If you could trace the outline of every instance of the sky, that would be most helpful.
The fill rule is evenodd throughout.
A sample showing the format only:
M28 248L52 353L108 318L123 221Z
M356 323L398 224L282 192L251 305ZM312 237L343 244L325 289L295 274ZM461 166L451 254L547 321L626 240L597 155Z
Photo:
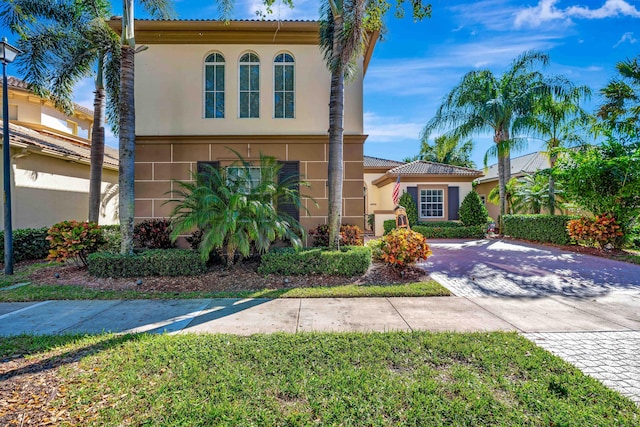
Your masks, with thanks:
M468 71L487 69L500 76L516 57L528 50L542 51L550 55L551 63L543 72L549 75L565 75L575 84L591 86L594 96L583 107L592 113L600 102L598 91L616 76L615 63L640 55L640 0L492 0L474 1L452 0L432 0L432 17L416 23L410 16L398 20L390 14L386 19L387 31L382 41L378 41L364 81L364 132L369 135L364 150L366 155L397 160L419 153L421 130L434 114L442 100ZM214 0L174 0L178 19L215 19L220 17ZM318 19L319 0L294 0L295 9L280 5L276 2L273 19ZM255 18L263 0L236 0L233 18L238 19ZM491 134L474 136L473 160L478 168L483 168L485 153L492 143ZM86 80L76 90L76 102L92 109L92 81ZM541 149L541 141L531 139L522 154ZM120 1L112 0L115 14L121 15ZM106 143L117 147L117 140L110 134ZM2 31L11 39L6 29Z

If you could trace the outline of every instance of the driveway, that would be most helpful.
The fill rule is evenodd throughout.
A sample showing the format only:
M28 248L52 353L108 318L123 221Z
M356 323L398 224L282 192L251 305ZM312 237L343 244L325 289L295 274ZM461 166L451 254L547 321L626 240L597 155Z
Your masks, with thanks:
M499 297L537 297L560 296L582 298L591 298L608 294L614 291L640 293L640 266L613 260L565 251L551 247L533 245L514 241L485 239L473 241L443 240L430 243L434 255L422 264L435 280L441 283L457 296L468 297L494 296Z

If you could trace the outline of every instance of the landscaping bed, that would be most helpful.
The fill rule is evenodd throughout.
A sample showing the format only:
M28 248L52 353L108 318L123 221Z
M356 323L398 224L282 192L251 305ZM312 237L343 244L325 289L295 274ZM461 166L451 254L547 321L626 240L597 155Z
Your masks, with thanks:
M382 263L373 263L365 275L348 277L332 275L318 275L314 274L304 275L261 275L256 272L260 263L256 260L246 260L229 270L220 265L211 266L206 273L196 276L152 276L140 278L102 278L91 276L86 269L73 265L56 264L34 270L27 278L32 282L43 286L50 285L73 285L96 290L132 291L147 292L234 292L248 290L277 289L325 286L337 286L347 284L380 284L385 285L407 283L428 280L427 272L419 267L410 268L400 277L394 270Z

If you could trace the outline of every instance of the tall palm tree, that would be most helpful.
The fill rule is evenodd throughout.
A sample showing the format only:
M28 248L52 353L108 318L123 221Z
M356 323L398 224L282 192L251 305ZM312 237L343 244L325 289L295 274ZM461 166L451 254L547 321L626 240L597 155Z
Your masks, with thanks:
M640 135L640 54L638 57L619 62L615 65L620 76L613 79L599 92L606 102L599 107L596 115L605 122L615 131L619 134L625 135L629 135L636 138Z
M470 168L475 168L474 162L470 159L473 148L473 142L469 139L461 143L460 138L444 135L435 138L433 145L429 144L428 138L422 138L420 153L411 160L422 160L452 165Z
M489 156L497 156L500 200L500 215L507 213L506 192L506 185L510 178L510 152L524 146L525 140L515 136L513 130L520 121L527 121L533 117L536 104L540 98L550 92L550 84L534 67L547 65L549 61L548 54L528 50L515 59L505 73L501 77L496 76L489 70L471 71L464 76L459 84L452 89L424 129L423 134L426 138L434 131L440 129L447 130L446 135L463 139L475 134L480 134L488 131L492 132L495 145L490 148L485 157L485 165Z
M584 142L582 129L586 127L589 121L589 116L580 106L581 101L588 99L592 93L588 86L573 86L568 80L557 86L563 89L555 93L550 93L541 99L536 107L534 118L527 122L520 122L517 131L524 131L531 130L544 139L545 149L549 155L551 170L556 165L560 148L576 145ZM549 196L547 200L547 207L551 215L555 214L556 203L555 198L555 180L550 174L548 185Z
M135 149L135 108L134 85L134 55L136 51L134 25L134 0L123 0L123 10L121 44L121 59L119 120L119 208L121 237L122 235L121 254L133 253L134 207L135 202L134 183ZM173 16L173 11L171 5L171 0L141 0L139 1L152 16L166 19Z
M113 129L117 130L117 117L119 74L119 44L116 36L105 23L110 11L109 3L101 0L63 0L55 2L48 0L15 0L10 2L4 2L0 7L0 21L21 36L18 44L24 54L18 57L18 64L26 82L37 95L52 100L55 106L69 115L73 114L74 105L72 101L73 89L79 81L91 75L95 75L94 110L94 124L92 129L88 220L98 222L99 216L105 136L104 127L105 102L107 107L107 116Z
M387 0L323 0L321 7L320 30L320 47L331 74L329 113L329 148L328 171L329 203L328 209L329 245L330 249L337 249L339 245L342 206L343 164L344 87L345 77L350 78L356 70L355 61L362 52L368 37L375 37L383 26L382 17L391 8ZM421 0L411 0L413 19L422 19L431 15L431 5L423 5ZM402 16L401 7L404 0L398 0L396 16Z

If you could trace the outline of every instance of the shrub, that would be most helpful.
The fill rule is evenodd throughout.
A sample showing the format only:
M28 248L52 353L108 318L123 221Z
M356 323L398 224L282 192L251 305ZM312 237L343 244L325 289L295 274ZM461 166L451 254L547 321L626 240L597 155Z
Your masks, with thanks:
M63 221L54 225L48 230L48 234L46 238L50 245L49 255L47 259L61 262L65 262L71 259L82 262L83 266L87 266L87 259L88 255L98 250L104 242L102 235L102 231L97 223L89 222L80 222L74 220L70 221Z
M138 248L157 249L169 249L174 247L170 234L171 230L170 228L171 224L169 219L161 218L163 219L147 219L135 225L133 234L134 246Z
M623 234L620 226L614 217L608 214L597 216L593 219L583 217L578 219L570 220L567 225L567 231L573 242L584 245L603 248L608 245L612 245L619 248Z
M119 253L121 249L121 242L122 240L119 225L107 225L105 226L101 226L103 238L105 242L100 248L100 251L104 251L114 253Z
M367 215L367 223L369 226L370 230L375 230L375 214L372 213Z
M391 219L389 220L385 220L383 223L384 234L386 235L387 234L396 227L396 223L395 219Z
M46 258L49 252L49 244L46 239L48 228L30 228L13 230L13 258L15 262L26 260L41 259ZM4 259L4 233L0 231L0 259Z
M563 245L570 244L570 239L567 230L567 222L575 217L563 215L505 215L501 217L503 222L503 233L512 237L533 241L546 242Z
M465 227L462 223L454 221L432 221L428 222L421 222L417 224L417 225L425 227L436 228L454 228Z
M363 246L363 231L356 225L343 225L340 227L341 245L348 246ZM329 227L326 223L318 226L316 228L309 231L309 235L313 236L313 245L317 247L329 247Z
M404 192L399 200L399 204L405 208L410 227L418 223L418 213L416 203L413 198L408 192Z
M463 239L480 239L485 237L484 226L467 226L469 227L462 226L448 227L450 226L442 227L435 227L419 225L412 228L415 231L421 234L426 238L431 239L450 239L454 238Z
M392 265L393 267L401 269L407 266L415 264L418 260L426 260L432 253L423 235L415 231L403 228L394 230L382 238L382 260Z
M292 248L276 248L262 256L261 264L258 270L260 274L300 275L311 274L331 274L348 276L363 275L367 270L371 261L371 248L362 246L345 246L339 251L329 251L324 248L311 248L299 250Z
M487 222L488 212L477 193L475 191L471 191L464 198L459 210L459 216L462 223L466 226L484 226Z
M91 254L88 258L89 273L98 277L111 277L115 278L124 277L163 276L188 276L202 274L207 270L197 251L174 249L155 249L136 254L117 254L102 252Z
M383 242L382 239L373 239L368 241L365 245L371 249L371 253L373 261L382 261L382 246Z

